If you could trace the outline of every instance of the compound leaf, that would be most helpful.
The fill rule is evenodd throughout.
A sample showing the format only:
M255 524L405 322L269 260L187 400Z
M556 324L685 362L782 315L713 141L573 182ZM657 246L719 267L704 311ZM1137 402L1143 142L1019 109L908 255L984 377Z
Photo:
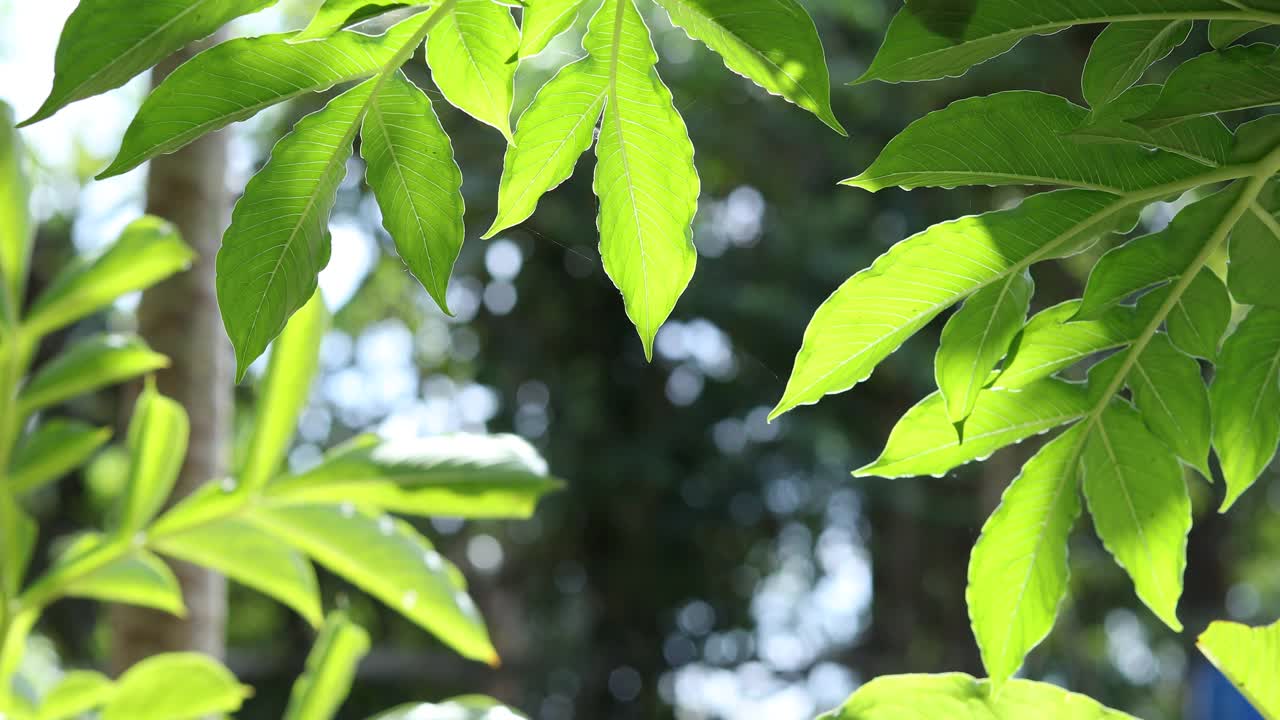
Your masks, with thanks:
M1157 101L1163 89L1158 85L1140 85L1131 88L1105 106L1093 109L1084 125L1070 132L1068 136L1079 142L1097 142L1106 143L1129 142L1171 152L1210 166L1218 166L1227 163L1235 137L1218 117L1213 115L1190 119L1184 122L1160 128L1145 128L1131 121L1149 111Z
M1196 469L1206 478L1212 478L1208 465L1211 432L1210 407L1208 391L1203 380L1199 364L1191 357L1180 352L1165 333L1156 333L1135 361L1126 381L1133 392L1133 400L1148 428L1183 460Z
M1156 20L1154 21L1116 23L1110 25L1096 38L1083 71L1082 88L1085 99L1094 108L1108 104L1137 82L1150 66L1165 57L1188 38L1193 22L1184 20Z
M520 46L520 32L508 8L489 0L456 0L456 4L441 17L428 38L427 56L435 84L448 102L476 119L497 129L507 138L511 140L510 117L514 94L515 60Z
M1032 317L1013 343L1003 368L990 386L996 389L1016 389L1065 369L1097 353L1118 348L1130 344L1140 332L1132 306L1118 306L1104 313L1096 320L1072 321L1080 306L1080 300L1071 300L1049 308Z
M1213 446L1219 458L1228 489L1222 510L1226 510L1251 486L1270 463L1280 442L1280 309L1255 307L1223 344L1210 392L1213 422Z
M1280 294L1275 291L1274 278L1268 268L1280 267L1280 221L1276 217L1272 203L1254 202L1234 227L1230 240L1227 282L1232 296L1240 303L1268 306L1280 306Z
M1200 55L1179 65L1170 75L1159 99L1151 110L1136 120L1139 124L1156 127L1178 123L1193 117L1271 105L1280 103L1280 58L1274 45L1259 43L1243 46L1234 46Z
M1216 359L1219 345L1231 319L1232 313L1231 300L1224 282L1211 270L1203 267L1171 308L1166 321L1169 338L1178 349L1190 355L1212 361Z
M521 59L536 55L544 50L554 38L566 31L572 26L584 4L584 0L525 0L521 23L521 39L519 53Z

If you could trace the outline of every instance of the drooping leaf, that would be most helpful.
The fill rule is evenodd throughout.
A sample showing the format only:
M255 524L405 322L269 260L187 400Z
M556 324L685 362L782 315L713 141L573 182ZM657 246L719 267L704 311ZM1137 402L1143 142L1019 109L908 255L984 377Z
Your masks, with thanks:
M1244 46L1234 46L1203 54L1180 65L1171 73L1155 106L1136 121L1147 126L1158 127L1209 114L1280 104L1280 56L1275 45L1258 43Z
M511 140L510 117L514 94L515 61L520 47L520 32L508 8L489 0L456 0L456 4L445 12L430 33L427 44L427 57L435 84L448 102L476 119L497 129L507 138Z
M46 334L97 311L124 294L144 289L189 266L195 255L181 239L172 225L158 218L148 216L132 222L117 240L95 259L75 262L62 271L34 303L24 323L28 331L36 335Z
M267 107L307 94L323 91L338 84L364 79L379 73L421 26L422 18L411 18L396 25L383 35L374 37L355 32L339 32L320 41L292 44L288 33L236 39L224 42L202 53L173 71L148 97L127 130L119 153L109 168L99 175L100 179L120 174L155 156L173 152L196 139L232 123L248 119Z
M1072 321L1072 317L1078 312L1080 300L1071 300L1046 309L1033 317L1014 341L1003 368L991 385L994 389L1016 389L1065 369L1095 354L1127 345L1137 337L1139 331L1132 307L1120 306L1105 312L1096 320Z
M1280 622L1265 627L1253 628L1230 622L1215 622L1198 638L1197 647L1266 718L1280 717L1280 685L1275 682L1275 668L1280 667Z
M1254 31L1267 27L1268 23L1256 21L1220 20L1210 20L1208 27L1208 34L1211 45L1216 49L1223 49L1240 38Z
M874 192L887 187L954 187L968 185L1059 185L1117 193L1150 188L1204 171L1203 164L1171 153L1148 151L1140 147L1125 145L1104 146L1076 142L1068 134L1085 123L1088 111L1057 96L1028 91L1009 91L988 96L963 99L915 121L890 142L866 171L842 183Z
M24 125L45 119L70 103L117 88L186 45L209 35L234 18L261 10L274 4L277 0L188 0L181 2L154 2L138 3L133 0L82 0L64 25L55 57L55 76L52 90L39 110Z
M799 405L815 403L825 395L845 391L868 377L876 365L943 310L983 287L1022 270L1035 261L1064 255L1087 239L1114 229L1110 221L1123 211L1110 195L1090 191L1070 190L1032 196L1017 207L938 224L902 242L880 257L872 266L849 279L818 309L809 325L785 393L773 413L775 417ZM946 266L939 266L939 258L946 258Z
M178 616L184 616L186 611L180 586L169 567L159 558L143 549L137 548L106 563L95 563L97 567L86 573L75 575L71 581L59 586L58 590L61 595L113 602L156 609ZM111 552L98 535L84 535L68 549L64 558L59 559L59 566L74 569L78 564L93 561L93 554ZM55 566L50 575L58 572L59 567Z
M994 687L1000 689L1017 671L1026 655L1047 636L1055 620L1060 603L1067 593L1068 569L1067 539L1080 511L1078 461L1083 439L1083 427L1075 426L1047 444L1023 466L1022 471L1005 492L1000 505L986 523L970 557L966 600L974 633Z
M267 164L250 181L236 206L217 258L217 293L224 322L236 351L238 380L285 325L289 317L309 300L317 288L319 271L327 264L330 253L328 218L352 151L352 143L377 81L371 79L333 99L325 108L298 121L292 132L277 143Z
M454 578L450 565L407 523L387 516L375 517L365 514L350 503L339 506L305 505L254 508L248 516L255 524L293 546L306 552L319 563L369 593L431 633L465 657L494 664L498 660L484 624L473 602Z
M1171 307L1166 321L1169 338L1178 349L1190 355L1212 361L1217 357L1218 347L1230 322L1232 313L1231 299L1223 282L1212 270L1203 267ZM1142 297L1139 303L1139 315L1143 314L1145 308L1167 297L1167 290L1157 290Z
M830 97L830 81L822 44L813 21L804 8L794 0L658 0L658 4L666 10L673 24L684 29L691 38L701 41L721 56L729 69L748 78L772 94L780 96L813 113L836 132L847 134L832 112Z
M361 153L367 164L367 178L381 209L383 225L394 240L400 257L445 312L449 312L446 297L450 275L464 239L464 203L461 191L462 174L455 161L451 141L438 120L429 98L400 72L396 72L371 100L362 131Z
M296 430L299 417L310 395L311 385L319 366L320 346L329 323L329 316L321 293L317 293L290 319L281 335L275 340L268 365L259 388L256 417L238 482L249 491L257 490L266 484L278 470Z
M1208 479L1212 478L1208 465L1211 432L1209 395L1198 362L1177 349L1166 334L1158 333L1153 336L1134 363L1126 381L1133 392L1133 400L1147 428L1182 459Z
M407 704L378 715L369 720L525 720L525 716L489 698L480 696L464 696L437 704L425 703Z
M1181 631L1182 626L1177 617L1177 604L1182 592L1188 534L1192 523L1191 504L1182 469L1176 459L1144 425L1137 411L1122 400L1113 400L1101 413L1089 428L1082 463L1085 496L1099 537L1120 566L1128 571L1140 599L1172 630Z
M931 394L908 411L893 428L883 453L874 462L853 472L855 476L897 477L927 475L939 476L962 464L987 456L999 449L1073 421L1085 415L1089 408L1084 386L1053 379L1044 379L1016 391L984 391L980 395L972 413L966 421L962 440L948 417L940 393Z
M841 708L821 716L818 720L892 720L949 718L969 720L1025 720L1032 717L1048 720L1137 720L1127 714L1106 708L1086 696L1071 693L1055 685L1024 680L1012 680L997 690L990 682L961 674L905 675L880 677L862 686Z
M268 487L269 497L286 503L347 502L403 514L477 518L523 518L531 515L542 496L561 487L560 482L548 476L546 463L527 442L515 436L447 435L406 442L380 443L371 438L353 443L303 474L282 480Z
M291 38L290 42L298 43L327 38L348 25L370 18L394 8L429 3L407 0L324 0L307 26Z
M98 672L83 670L75 670L66 673L40 703L37 720L71 720L103 705L111 698L115 691L114 685L110 679Z
M226 668L208 656L193 652L156 655L138 663L123 674L118 683L116 694L102 712L101 720L187 720L237 711L252 690L240 684Z
M351 690L359 661L370 650L370 637L364 629L350 620L344 612L333 612L327 619L307 659L305 673L295 682L283 720L331 720Z
M4 306L10 309L3 320L7 322L15 317L24 296L27 272L33 239L33 230L28 206L29 186L23 170L23 148L20 136L14 129L12 109L6 104L0 101L0 282L2 289Z
M113 531L117 537L131 537L152 519L167 499L185 460L189 433L189 419L183 407L175 401L160 394L152 387L148 387L138 398L128 430L128 447L130 455L129 475L112 524Z
M1144 128L1130 121L1151 110L1159 98L1162 88L1158 85L1139 85L1130 89L1108 104L1091 112L1083 125L1070 132L1069 137L1078 142L1100 142L1105 143L1128 142L1168 151L1210 166L1227 164L1234 138L1231 132L1216 115L1193 118L1181 123L1159 128Z
M169 366L167 357L150 349L141 339L131 335L110 334L94 336L79 342L44 366L20 392L18 411L24 415L98 389Z
M584 4L584 0L525 0L521 23L521 41L518 55L522 59L536 55L543 51L554 38L566 31L572 26Z
M1012 341L1024 324L1034 288L1030 273L1024 270L984 287L967 300L960 310L949 319L943 330L935 361L935 375L939 390L944 398L948 417L955 423L962 422L972 410L992 371L1005 355Z
M1213 422L1213 446L1219 458L1228 489L1222 510L1227 510L1253 484L1275 455L1280 438L1280 310L1258 307L1252 310L1223 344L1210 392Z
M1165 57L1188 38L1193 22L1186 20L1151 20L1153 21L1116 23L1109 25L1095 40L1083 71L1082 85L1084 98L1094 108L1108 104L1137 82L1151 65Z
M1024 38L1037 34L1049 34L1077 24L1155 20L1193 19L1211 14L1218 17L1233 8L1218 0L1059 0L1049 3L1008 0L970 0L962 4L950 2L912 2L905 5L891 22L883 44L869 68L857 82L876 80L897 82L935 79L962 74L972 66L1007 52Z
M1228 275L1227 280L1231 295L1240 303L1267 306L1280 306L1280 293L1276 292L1273 274L1269 272L1269 268L1280 267L1280 220L1276 216L1271 203L1254 202L1236 225L1230 238Z
M112 435L110 427L98 428L76 421L55 419L41 423L33 433L22 441L16 450L9 478L13 491L18 494L27 493L59 478L85 463Z

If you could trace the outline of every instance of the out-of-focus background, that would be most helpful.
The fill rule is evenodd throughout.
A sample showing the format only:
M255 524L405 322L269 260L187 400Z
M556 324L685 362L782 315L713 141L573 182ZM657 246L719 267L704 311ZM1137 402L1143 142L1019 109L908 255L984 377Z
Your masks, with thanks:
M462 116L431 91L464 171L469 237L449 293L457 318L444 317L395 257L355 160L332 219L333 258L320 283L337 321L324 344L323 369L289 462L303 468L324 448L365 430L393 437L482 429L520 433L541 448L569 486L525 523L434 521L422 526L465 571L506 663L498 671L463 662L398 617L328 576L324 583L376 637L344 717L360 717L399 702L480 691L496 695L541 720L808 720L878 674L954 670L982 673L963 602L968 550L1028 448L1018 448L939 479L853 480L848 472L873 458L898 415L931 389L938 324L911 341L857 390L766 424L812 311L840 283L899 240L935 222L1016 202L1023 189L862 193L835 184L860 171L907 122L963 96L1016 88L1046 90L1079 100L1079 73L1094 32L1087 29L1034 39L962 78L926 84L843 87L869 63L899 0L805 0L827 47L838 116L853 136L848 140L736 76L644 2L663 60L661 71L691 129L704 190L696 227L699 269L648 363L598 258L589 166L543 202L533 220L490 242L477 239L493 214L504 143L497 133ZM1072 542L1072 595L1052 636L1027 664L1025 675L1063 684L1150 720L1255 718L1193 651L1192 637L1212 619L1272 621L1280 605L1280 484L1269 477L1226 519L1212 511L1217 490L1193 482L1198 506L1182 613L1189 632L1175 637L1138 604L1127 581L1082 522ZM145 76L116 92L74 105L23 133L37 165L34 201L41 225L35 259L38 284L70 253L94 251L142 211L145 169L101 183L88 180L110 157L147 87ZM278 718L313 636L303 622L261 596L233 586L229 665L258 691L240 717ZM0 97L25 118L50 86L57 35L75 0L0 0ZM38 661L74 666L98 665L110 640L104 614L88 603L65 602L49 612ZM112 489L111 456L38 498L45 542L97 520ZM321 102L314 98L276 109L235 127L229 184L237 193L286 127ZM571 33L520 70L518 109L549 74L576 54L579 38ZM316 0L291 0L235 24L238 35L300 28ZM1079 292L1084 263L1037 266L1037 309ZM117 397L104 395L66 409L71 414L107 423L119 414ZM98 323L128 329L135 298ZM245 414L253 409L252 377L239 395ZM1158 208L1143 220L1154 227L1167 220L1170 208ZM1203 48L1196 38L1180 55Z

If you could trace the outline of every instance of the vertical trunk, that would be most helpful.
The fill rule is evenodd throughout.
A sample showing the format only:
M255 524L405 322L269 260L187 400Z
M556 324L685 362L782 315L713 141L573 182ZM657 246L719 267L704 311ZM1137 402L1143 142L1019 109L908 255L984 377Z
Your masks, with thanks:
M147 187L147 211L173 222L199 257L191 269L145 292L139 311L140 332L155 349L171 357L172 366L157 377L159 390L183 404L191 418L190 449L170 502L183 497L208 480L223 476L226 471L232 416L233 361L216 302L214 269L221 234L229 221L231 198L225 184L228 144L225 133L217 133L152 162ZM225 653L226 587L223 577L192 565L174 563L189 613L185 619L131 607L115 606L110 613L113 632L112 666L117 673L140 659L159 652L193 650L220 657ZM152 75L156 83L200 48L186 48L157 66Z

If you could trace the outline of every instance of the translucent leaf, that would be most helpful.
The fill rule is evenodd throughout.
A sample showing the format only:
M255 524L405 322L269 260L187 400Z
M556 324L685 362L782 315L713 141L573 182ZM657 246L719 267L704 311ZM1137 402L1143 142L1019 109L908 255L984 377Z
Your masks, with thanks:
M1133 392L1133 400L1148 428L1183 460L1196 469L1207 479L1213 478L1208 466L1211 430L1209 398L1199 365L1194 359L1178 350L1165 333L1156 333L1133 364L1126 380Z
M1261 473L1270 463L1280 442L1280 310L1259 307L1253 309L1224 343L1210 390L1213 424L1213 446L1219 458L1228 489L1222 510L1226 510L1255 483Z
M377 81L371 79L333 99L326 107L298 121L292 132L276 144L266 165L251 179L236 207L217 258L217 290L220 309L237 356L237 378L242 378L249 365L283 329L289 317L311 299L317 287L319 271L327 264L330 253L328 219L352 151L352 143Z
M81 670L74 670L65 674L43 699L40 705L37 720L72 720L106 703L114 693L115 688L110 679L98 672Z
M324 0L305 29L291 38L290 42L296 43L326 38L347 26L373 17L394 8L428 3L411 2L407 0Z
M446 435L405 442L379 443L371 437L334 453L315 468L297 476L281 480L267 488L271 497L281 502L351 502L397 513L452 517L485 518L529 518L542 496L562 486L560 482L548 476L546 463L526 441L515 436Z
M525 716L489 698L478 696L463 696L439 704L421 703L404 705L378 715L370 720L525 720Z
M1016 391L983 391L964 427L962 440L947 415L940 393L931 394L908 411L893 428L884 450L876 461L854 472L855 476L897 477L927 475L940 476L962 464L987 457L999 449L1073 421L1085 415L1089 409L1084 386L1046 378Z
M1085 240L1114 229L1109 222L1123 211L1111 196L1098 192L1070 190L1027 197L1018 207L938 224L896 245L870 267L849 279L818 309L808 327L784 396L773 413L775 417L797 406L817 402L825 395L842 392L867 379L876 365L942 311L981 288L1025 269L1033 262L1066 254Z
M1024 466L1002 497L1000 505L985 524L970 559L966 599L972 626L987 670L995 687L1003 686L1020 667L1026 655L1049 634L1068 586L1068 536L1080 512L1078 462L1083 439L1083 427L1075 426L1044 446Z
M144 289L189 266L195 255L183 242L172 225L158 218L147 216L131 223L117 240L94 260L78 260L62 271L34 303L25 321L25 326L33 335L44 335L101 309L122 295Z
M521 22L521 41L518 55L521 59L536 55L543 51L554 38L567 30L572 26L585 2L581 0L524 0L524 6Z
M1035 285L1029 273L1024 270L985 287L966 300L962 308L949 319L943 330L935 361L935 376L939 390L944 398L948 416L955 423L962 422L972 410L992 371L1005 355L1013 339L1023 327Z
M146 374L168 366L169 362L167 357L150 349L141 339L131 335L110 334L94 336L77 343L64 353L57 356L41 369L19 393L19 412L24 415L119 382Z
M441 125L427 96L401 73L396 72L373 97L363 123L361 153L367 164L366 176L381 209L383 225L394 240L400 256L444 312L449 313L446 296L450 275L464 240L464 203L461 191L462 174L455 161L451 141Z
M1227 163L1234 138L1231 132L1217 116L1206 116L1159 128L1146 128L1130 122L1151 109L1159 98L1162 88L1158 85L1140 85L1130 89L1107 105L1096 109L1087 116L1085 124L1069 133L1069 137L1079 142L1131 142L1171 152L1207 165L1216 166Z
M303 308L292 316L281 335L275 340L268 365L259 388L255 418L243 467L239 474L239 484L246 489L255 490L265 485L278 471L297 427L299 417L309 397L312 383L318 369L321 343L329 324L329 316L321 293L316 292Z
M370 638L367 632L341 612L333 612L327 619L307 659L305 673L295 682L283 720L332 720L351 689L359 661L370 650Z
M215 660L199 653L171 653L151 657L139 662L123 674L118 683L118 691L103 711L100 720L192 720L214 714L221 714L237 711L252 690L240 684L230 672Z
M27 515L13 498L9 492L0 492L0 527L5 528L3 538L5 542L0 547L0 580L6 595L13 595L21 585L26 573L37 538L37 528L35 522Z
M1090 427L1082 463L1085 496L1099 537L1121 567L1127 569L1140 599L1168 626L1178 632L1183 628L1177 617L1177 604L1182 592L1188 534L1192 524L1191 503L1180 463L1144 425L1136 410L1118 399L1108 404Z
M40 109L22 124L33 123L48 117L70 103L117 88L186 45L209 35L234 18L255 12L274 4L277 0L187 0L183 2L137 2L133 0L82 0L63 26L55 58L55 75L52 90Z
M510 117L514 94L515 61L520 45L520 32L509 9L490 0L456 0L456 4L445 12L429 35L427 46L427 57L435 84L448 102L480 121L496 128L507 138L511 140Z
M14 130L12 110L7 104L0 102L0 280L4 293L4 303L10 310L10 317L3 318L6 322L13 319L22 302L34 233L28 207L30 189L23 168L23 146L19 134Z
M1116 23L1108 26L1095 40L1083 71L1082 87L1084 98L1093 107L1100 107L1110 102L1137 82L1151 65L1165 57L1188 38L1193 22L1185 20L1155 20L1151 21Z
M1270 269L1280 266L1280 220L1276 216L1276 205L1270 202L1254 202L1233 229L1229 247L1228 285L1232 296L1240 303L1267 306L1280 306L1280 293L1276 292L1274 276Z
M1268 23L1258 21L1210 20L1208 27L1208 34L1211 45L1216 49L1223 49L1245 35L1268 26Z
M14 492L18 494L26 493L58 479L84 464L112 436L111 428L98 428L76 421L54 419L43 423L17 447L9 480Z
M1136 239L1109 251L1097 262L1088 279L1082 303L1076 317L1080 319L1094 319L1104 311L1139 291L1177 278L1188 270L1218 226L1227 218L1240 195L1241 185L1234 185L1185 207L1165 229Z
M357 509L352 502L338 506L305 505L255 508L249 513L253 522L292 546L306 552L321 564L401 613L467 658L495 664L498 658L474 603L455 579L451 566L408 524L387 516L373 517Z
M1230 622L1215 622L1198 638L1197 647L1267 719L1280 717L1280 684L1275 683L1275 668L1280 667L1280 622L1266 627L1253 628Z
M378 37L352 32L339 32L321 41L291 44L289 33L235 39L216 45L175 69L149 96L129 126L116 159L98 179L120 174L155 156L170 153L203 136L232 123L248 119L267 107L307 94L323 91L337 84L368 78L380 72L396 55L398 49L421 27L421 18L410 18Z
M1076 142L1068 134L1085 123L1088 111L1057 96L1028 91L1012 91L957 101L912 123L889 143L865 172L842 183L874 192L884 188L953 187L968 185L1056 185L1107 191L1114 193L1138 190L1172 182L1205 170L1201 163L1169 153L1147 151L1140 147L1124 145L1105 146Z
M123 495L120 499L112 527L117 537L130 537L145 526L157 513L168 498L185 459L189 433L189 422L186 412L179 403L156 392L154 387L148 387L138 398L128 430L128 447L130 454L129 473Z
M883 676L865 684L840 708L822 716L818 720L904 720L908 719L1021 720L1036 718L1043 720L1137 720L1126 714L1106 708L1086 696L1071 693L1055 685L1024 680L1012 680L997 690L990 682L960 674Z
M667 11L673 24L684 29L692 39L699 40L721 56L729 69L749 79L772 94L779 96L813 113L838 133L847 134L832 112L830 98L830 80L822 44L813 21L803 7L794 0L658 0L658 4Z
M1214 272L1203 267L1170 308L1166 321L1169 338L1178 349L1185 353L1212 361L1217 357L1218 347L1231 319L1232 313L1231 301L1225 286ZM1138 316L1149 316L1166 300L1171 288L1161 288L1142 296L1138 304Z
M1071 300L1047 309L1033 317L1013 342L1003 369L990 386L997 389L1016 389L1065 369L1097 353L1121 347L1133 341L1140 332L1132 307L1119 306L1105 312L1096 320L1072 321L1079 308L1080 300Z
M1179 65L1170 75L1155 106L1135 122L1156 128L1204 115L1272 105L1280 102L1280 58L1274 45L1260 43L1244 46L1234 46L1200 55Z
M50 571L49 578L66 577L69 581L56 583L58 594L157 609L178 616L183 616L186 612L181 589L175 576L161 559L141 548L136 548L124 555L96 534L83 535L69 548Z
M1023 38L1036 34L1049 34L1077 24L1142 21L1153 19L1192 19L1209 15L1220 17L1229 9L1219 0L1059 0L1049 3L1014 0L970 0L959 7L951 2L910 2L893 18L883 44L869 68L858 82L877 80L892 82L928 80L961 75L972 66L1007 52Z

